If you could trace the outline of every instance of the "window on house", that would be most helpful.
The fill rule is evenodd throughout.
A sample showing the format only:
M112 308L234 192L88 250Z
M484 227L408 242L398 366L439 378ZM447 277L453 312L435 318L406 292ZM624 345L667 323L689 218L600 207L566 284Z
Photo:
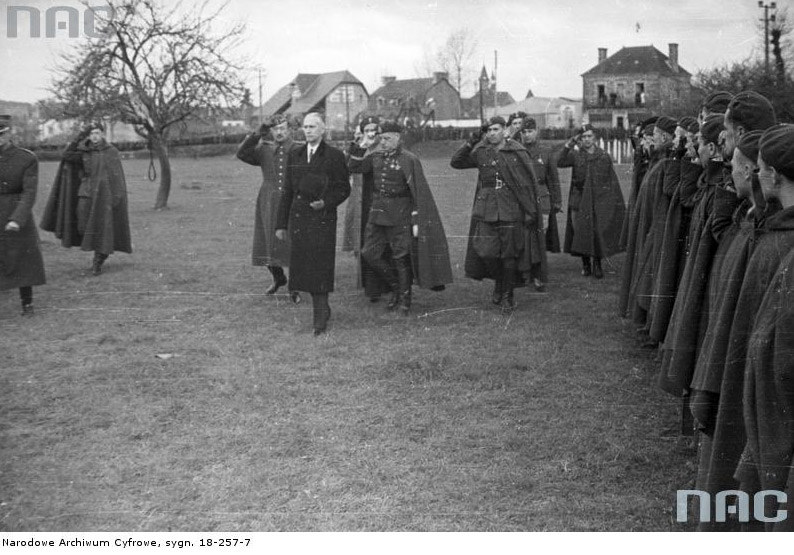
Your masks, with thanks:
M384 106L385 100L383 97L377 97L377 105L380 107Z
M617 93L610 93L609 98L609 105L613 107L617 105Z
M603 106L606 102L605 84L598 84L597 87L597 94L598 104Z
M635 85L635 106L644 106L646 101L645 86L643 82L636 82Z

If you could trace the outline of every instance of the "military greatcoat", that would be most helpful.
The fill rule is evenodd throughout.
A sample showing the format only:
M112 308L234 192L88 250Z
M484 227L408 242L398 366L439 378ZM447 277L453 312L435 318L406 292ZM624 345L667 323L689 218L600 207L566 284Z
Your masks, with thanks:
M255 214L252 262L253 266L288 266L290 247L289 239L282 241L275 237L277 211L285 184L288 154L299 146L289 138L281 144L260 141L260 135L255 133L247 136L238 149L236 155L241 161L261 168L263 178L257 199Z
M33 153L9 143L0 149L0 290L45 284L45 275L43 261L39 247L39 238L31 212L36 196L38 180L38 160ZM5 227L11 221L16 222L21 228L17 231L6 231Z

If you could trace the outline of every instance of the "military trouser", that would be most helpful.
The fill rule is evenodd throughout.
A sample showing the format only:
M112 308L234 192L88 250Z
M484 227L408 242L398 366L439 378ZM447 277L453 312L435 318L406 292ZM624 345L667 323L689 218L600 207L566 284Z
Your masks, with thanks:
M361 254L370 264L376 264L383 256L388 246L391 251L392 259L398 259L410 254L411 250L411 224L409 218L400 224L388 226L380 225L368 222L365 231L365 239Z

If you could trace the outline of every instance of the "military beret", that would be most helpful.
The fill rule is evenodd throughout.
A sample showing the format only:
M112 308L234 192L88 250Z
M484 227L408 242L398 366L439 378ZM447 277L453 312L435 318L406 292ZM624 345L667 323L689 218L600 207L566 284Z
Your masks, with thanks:
M696 133L699 129L699 125L696 119L688 116L685 116L678 121L678 126L682 128L686 131L692 133Z
M402 133L403 129L399 123L395 121L387 120L382 123L380 127L382 133Z
M522 111L518 111L509 115L507 121L506 125L510 125L515 119L522 119L527 118L528 114Z
M269 118L268 122L269 126L274 127L282 124L287 122L287 117L283 114L274 114Z
M673 135L677 126L677 122L673 119L666 116L660 116L654 125L661 130L670 134Z
M735 147L740 150L744 156L745 156L755 164L758 157L760 139L764 132L760 130L755 130L742 134Z
M591 124L587 123L586 122L581 128L579 132L580 134L584 134L585 132L592 131L595 135L596 129Z
M700 127L700 134L706 143L717 143L720 133L725 130L724 123L724 119L722 114L712 114L706 118L706 119Z
M11 116L3 114L4 115L0 115L0 133L4 133L11 128Z
M760 157L767 165L772 167L778 172L790 180L794 180L794 124L781 124L768 128L762 135L759 142Z
M639 124L641 127L641 131L643 135L652 135L654 131L656 121L658 120L658 116L653 116L644 120Z
M717 113L724 114L732 98L731 92L723 91L714 91L706 96L702 103L701 107L705 109L710 113Z
M766 97L754 91L743 91L734 96L728 105L725 115L727 120L734 124L743 126L748 131L758 129L764 130L772 126L777 122L773 106Z
M99 121L93 121L88 125L87 129L90 131L95 130L93 129L98 129L103 132L105 131L105 126Z
M377 116L365 116L361 121L359 125L359 129L363 132L366 126L372 124L379 125L380 121Z
M534 130L538 128L536 120L533 118L526 117L523 122L522 130Z
M505 126L507 125L504 118L500 116L495 116L490 118L487 122L487 126L498 125Z

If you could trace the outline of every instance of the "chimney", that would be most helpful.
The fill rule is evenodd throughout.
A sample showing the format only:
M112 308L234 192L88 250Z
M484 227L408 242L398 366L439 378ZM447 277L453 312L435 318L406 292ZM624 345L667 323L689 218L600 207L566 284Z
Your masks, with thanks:
M440 72L434 72L433 75L433 82L436 83L442 80L448 80L448 72L438 71Z
M671 65L674 72L678 71L678 43L669 43L669 60Z
M599 64L606 60L607 56L607 48L598 48L598 62Z
M396 81L396 76L382 76L382 85L384 86Z

